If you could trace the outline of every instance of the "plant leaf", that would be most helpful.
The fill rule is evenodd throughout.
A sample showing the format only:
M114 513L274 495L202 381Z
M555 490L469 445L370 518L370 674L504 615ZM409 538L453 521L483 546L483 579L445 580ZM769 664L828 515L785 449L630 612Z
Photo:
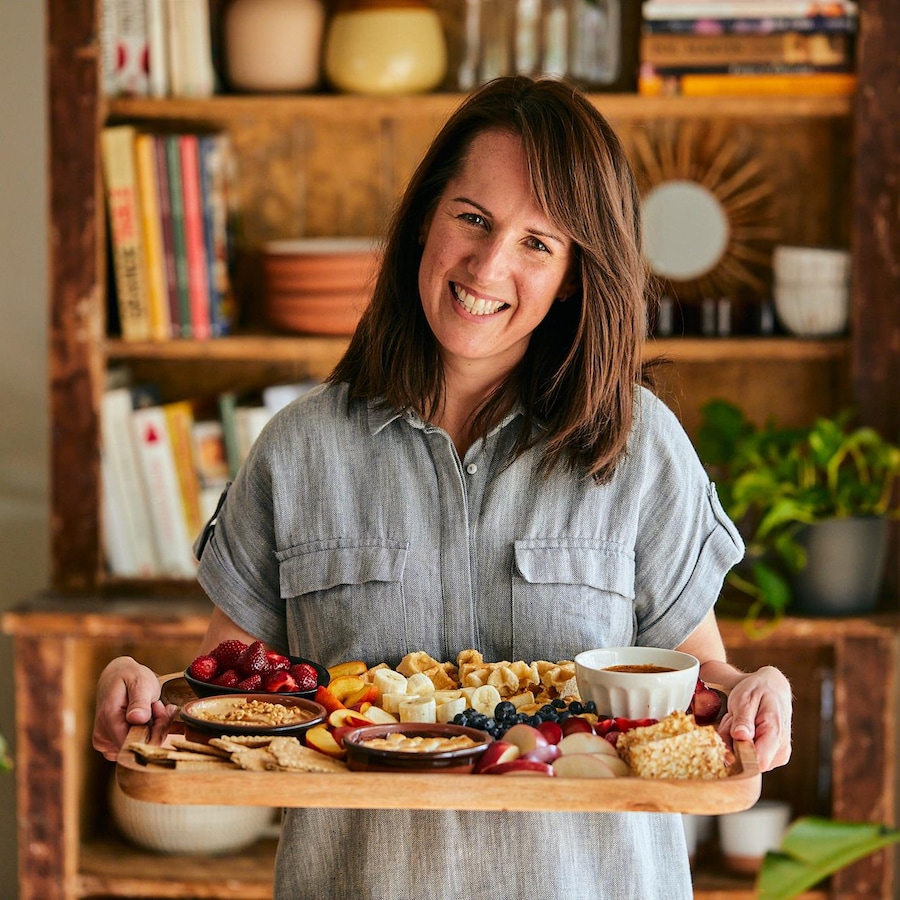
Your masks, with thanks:
M860 859L894 843L900 843L900 829L891 829L876 823L846 822L817 817L801 817L794 822L784 834L779 851L768 853L764 859L756 884L758 900L790 900L832 874Z

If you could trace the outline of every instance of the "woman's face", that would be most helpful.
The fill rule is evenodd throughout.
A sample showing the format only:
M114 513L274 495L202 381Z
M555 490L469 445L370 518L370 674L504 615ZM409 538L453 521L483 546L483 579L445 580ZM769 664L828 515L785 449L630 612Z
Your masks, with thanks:
M419 271L419 288L425 315L440 347L444 364L502 376L523 357L531 334L558 297L567 295L573 288L573 245L540 210L531 192L520 140L508 132L488 131L474 138L458 176L447 185L423 231L424 248Z

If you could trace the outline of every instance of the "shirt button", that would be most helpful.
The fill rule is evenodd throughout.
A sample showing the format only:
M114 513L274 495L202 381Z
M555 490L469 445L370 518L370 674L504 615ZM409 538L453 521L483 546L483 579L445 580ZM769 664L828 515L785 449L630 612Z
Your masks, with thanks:
M466 468L467 474L473 475L477 472L478 468L475 463L470 463Z

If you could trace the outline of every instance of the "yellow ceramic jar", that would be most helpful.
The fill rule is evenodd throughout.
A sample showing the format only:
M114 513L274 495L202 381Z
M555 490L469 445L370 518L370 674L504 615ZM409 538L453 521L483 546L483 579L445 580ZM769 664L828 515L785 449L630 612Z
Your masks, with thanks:
M344 0L337 8L329 24L324 53L324 70L329 81L337 89L344 92L372 95L386 95L425 92L440 86L446 76L447 60L446 42L439 16L424 0Z

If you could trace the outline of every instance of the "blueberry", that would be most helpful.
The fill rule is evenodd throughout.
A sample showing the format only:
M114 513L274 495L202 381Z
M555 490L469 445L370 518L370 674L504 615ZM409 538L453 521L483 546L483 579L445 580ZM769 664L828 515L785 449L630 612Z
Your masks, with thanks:
M562 710L566 709L566 701L560 698L554 698L551 702L551 704L555 709Z
M536 715L526 717L526 723L533 727L537 727L541 724L543 720Z
M586 711L584 707L579 701L574 701L569 704L568 710L574 715L578 715Z
M516 711L514 704L507 700L506 701L502 701L495 707L494 714L495 718L504 718L515 715Z
M583 711L592 714L596 714L596 705L595 701L591 700L583 705Z
M538 714L542 720L555 720L558 711L550 704L546 704L538 710Z

